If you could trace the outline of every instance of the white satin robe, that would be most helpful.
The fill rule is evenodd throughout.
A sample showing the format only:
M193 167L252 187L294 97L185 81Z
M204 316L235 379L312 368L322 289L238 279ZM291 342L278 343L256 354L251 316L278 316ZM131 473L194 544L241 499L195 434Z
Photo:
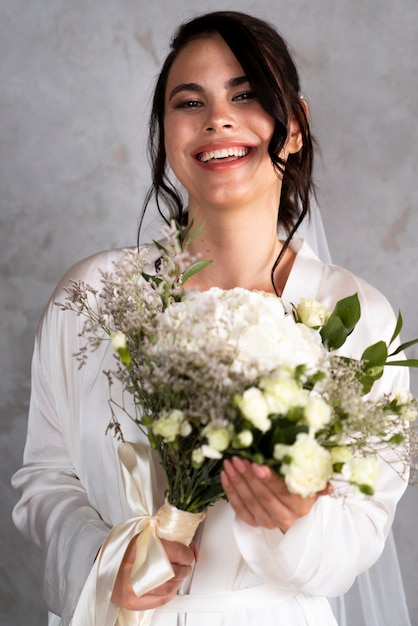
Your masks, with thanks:
M52 301L64 301L63 286L72 278L100 287L99 267L109 271L121 251L112 251L93 256L72 268L61 282L43 316L36 339L33 361L30 413L23 467L14 475L13 484L23 494L14 511L14 521L23 534L42 549L44 563L43 592L50 611L49 625L68 626L79 595L97 552L112 525L132 517L125 498L117 458L117 440L104 432L109 421L108 382L102 371L111 367L114 358L108 345L103 345L79 371L73 355L83 343L78 336L83 320L71 312L62 312ZM188 585L190 595L176 598L154 614L152 626L255 626L331 626L336 624L326 598L343 594L352 584L357 575L371 566L379 556L392 523L396 504L406 487L406 481L387 463L381 462L381 474L375 496L369 499L320 497L309 514L299 520L284 534L279 530L255 529L236 519L228 504L221 502L211 508L200 532L200 557ZM389 340L395 327L395 316L386 299L374 288L342 268L322 263L302 240L294 240L292 246L297 255L283 294L283 303L296 305L301 297L320 300L331 309L338 300L357 291L361 303L362 313L360 322L343 347L343 354L359 357L365 347L380 339ZM387 372L374 388L374 394L387 393L408 385L407 368L387 368ZM137 427L121 411L119 417L126 440L139 442L144 439ZM154 485L156 510L163 500L163 481Z

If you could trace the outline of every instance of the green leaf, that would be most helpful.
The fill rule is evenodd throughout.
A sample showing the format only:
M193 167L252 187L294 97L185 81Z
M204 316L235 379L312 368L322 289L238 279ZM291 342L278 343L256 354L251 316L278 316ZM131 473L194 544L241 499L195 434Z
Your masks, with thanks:
M418 367L418 359L404 359L406 360L402 360L388 361L387 360L386 365L396 366L417 367Z
M357 486L361 493L370 496L374 495L374 489L370 485L364 484L358 484Z
M389 358L404 351L410 347L418 343L418 338L405 342L399 345L394 351L389 354ZM402 316L399 310L397 321L394 332L388 346L390 346L399 335L401 331L403 325L403 321ZM412 359L409 366L414 367L418 367ZM406 362L402 363L396 362L397 365L406 365ZM391 364L395 364L395 362L391 362Z
M361 377L360 376L360 381L362 385L364 395L365 394L369 393L373 386L376 381L382 377L383 373L383 367L379 368L374 368L369 371L369 376L367 373Z
M181 282L182 286L187 280L213 262L212 260L202 260L204 261L199 261L193 264L184 272L182 276Z
M123 365L124 365L128 370L131 364L131 355L128 347L121 347L116 349L116 351Z
M404 442L405 440L405 436L401 434L396 434L392 436L388 441L389 444L398 445Z
M324 344L329 349L337 349L343 345L347 337L354 329L360 318L361 310L357 293L352 295L340 300L336 303L335 307L328 320L321 329L320 333Z
M183 249L186 249L192 242L195 239L200 235L205 225L206 221L206 219L202 224L192 232L191 233L183 243ZM192 226L194 222L194 220L193 219L187 228L184 232L184 236L187 236L190 231Z
M384 341L380 341L365 349L361 357L361 359L365 364L368 369L376 367L384 366L387 360L388 354L386 345Z
M155 283L153 284L157 285L161 284L162 280L161 278L156 275L151 275L144 272L141 273L142 278L148 282Z
M165 246L158 241L157 240L153 240L153 242L157 249L158 250L163 253L166 254L168 254L168 252Z
M411 340L401 344L396 350L389 354L391 355L388 356L393 356L397 354L418 343L418 337L417 339Z
M394 332L391 339L389 343L390 346L396 338L397 338L401 331L403 325L403 321L402 316L400 311L399 311L397 319L397 321Z

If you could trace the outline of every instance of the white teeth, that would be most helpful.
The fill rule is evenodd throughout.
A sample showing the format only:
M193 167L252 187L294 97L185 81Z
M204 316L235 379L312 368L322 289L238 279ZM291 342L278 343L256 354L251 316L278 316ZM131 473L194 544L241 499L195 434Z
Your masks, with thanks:
M250 150L248 148L234 147L232 148L226 148L204 152L198 155L198 159L202 162L207 162L212 159L222 159L233 156L233 157L240 158L246 156Z

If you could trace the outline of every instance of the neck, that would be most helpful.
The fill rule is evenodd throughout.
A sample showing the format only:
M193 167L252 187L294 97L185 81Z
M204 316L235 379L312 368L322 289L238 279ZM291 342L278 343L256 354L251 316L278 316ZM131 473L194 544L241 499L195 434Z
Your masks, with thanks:
M251 290L255 289L270 292L275 292L271 280L271 269L282 247L282 243L277 238L277 215L273 212L261 212L237 216L226 212L214 219L209 216L202 217L202 212L195 212L194 223L196 228L205 220L201 235L190 244L190 251L203 259L212 259L212 263L192 278L186 285L203 290L216 286L225 289L240 287ZM290 267L284 279L281 270L287 266L292 255L289 251L282 260L275 274L275 285L279 293L283 290Z

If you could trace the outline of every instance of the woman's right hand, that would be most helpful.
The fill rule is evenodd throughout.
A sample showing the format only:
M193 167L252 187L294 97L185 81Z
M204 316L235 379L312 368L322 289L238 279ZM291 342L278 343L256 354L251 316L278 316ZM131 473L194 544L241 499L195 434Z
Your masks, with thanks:
M138 597L135 593L132 587L130 576L136 553L136 537L131 541L126 551L118 573L112 595L112 602L117 606L134 611L139 611L157 608L167 603L176 595L178 590L185 579L190 575L192 563L194 559L194 554L192 549L180 543L163 540L161 540L173 569L175 575L171 579L147 593Z

